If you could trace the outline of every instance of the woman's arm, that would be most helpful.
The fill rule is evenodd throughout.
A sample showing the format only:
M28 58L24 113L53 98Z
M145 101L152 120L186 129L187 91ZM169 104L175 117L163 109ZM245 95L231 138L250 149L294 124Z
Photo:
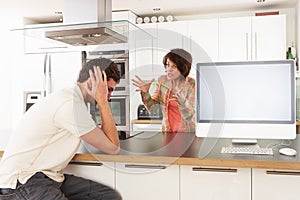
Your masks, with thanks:
M195 81L192 81L188 88L186 95L186 97L183 101L179 101L179 108L182 118L190 130L190 131L194 131L195 127Z

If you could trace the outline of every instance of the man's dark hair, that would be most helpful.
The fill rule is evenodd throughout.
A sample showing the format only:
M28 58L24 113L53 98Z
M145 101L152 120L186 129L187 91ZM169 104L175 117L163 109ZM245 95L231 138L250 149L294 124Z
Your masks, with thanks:
M107 81L111 78L117 83L121 82L120 81L121 75L120 71L115 63L109 59L105 58L97 58L99 59L94 59L89 61L86 63L85 63L80 72L77 81L81 83L85 81L90 77L89 72L90 69L94 74L94 70L93 67L95 66L99 66L102 72L104 70L107 76Z
M168 53L164 56L163 60L163 64L166 65L167 63L167 59L168 59L175 63L178 69L185 78L187 77L190 72L192 63L192 58L191 54L183 49L177 48L175 49L173 49Z

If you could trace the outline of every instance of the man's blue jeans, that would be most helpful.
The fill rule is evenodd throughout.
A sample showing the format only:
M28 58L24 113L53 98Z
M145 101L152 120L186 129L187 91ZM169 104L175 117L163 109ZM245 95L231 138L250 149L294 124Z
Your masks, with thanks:
M97 200L120 200L122 199L119 193L113 189L109 187L99 183L79 177L74 176L65 174L65 180L61 183L55 181L49 178L44 174L39 172L33 176L24 184L18 184L16 190L10 189L0 189L0 200L64 200Z

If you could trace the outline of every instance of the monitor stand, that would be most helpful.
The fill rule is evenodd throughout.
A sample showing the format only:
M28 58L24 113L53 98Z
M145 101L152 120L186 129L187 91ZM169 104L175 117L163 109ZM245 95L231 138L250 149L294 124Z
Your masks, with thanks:
M257 144L257 140L255 139L232 139L232 144L248 145L252 145Z

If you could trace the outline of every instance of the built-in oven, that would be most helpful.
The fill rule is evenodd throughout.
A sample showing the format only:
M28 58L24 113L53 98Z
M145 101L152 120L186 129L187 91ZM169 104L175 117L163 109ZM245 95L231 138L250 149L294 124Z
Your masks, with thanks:
M129 96L127 95L125 96L112 96L109 102L110 107L113 115L114 120L118 130L122 130L127 131L129 130ZM100 116L100 113L98 105L96 105L95 108L95 119L96 123L100 125L102 124Z

